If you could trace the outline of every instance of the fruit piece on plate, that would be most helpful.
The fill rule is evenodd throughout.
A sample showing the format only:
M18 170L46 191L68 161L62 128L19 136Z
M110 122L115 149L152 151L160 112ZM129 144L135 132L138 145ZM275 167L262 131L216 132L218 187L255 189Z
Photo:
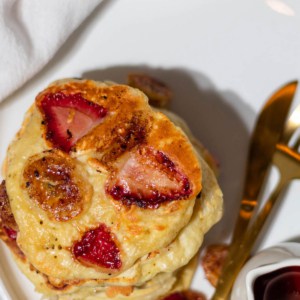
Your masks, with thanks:
M127 153L117 161L115 166L116 170L109 179L106 189L107 193L111 195L116 200L120 200L124 204L128 206L134 204L142 208L157 208L164 202L172 201L186 198L190 195L192 191L190 183L187 177L180 171L178 166L164 153L149 147L140 147Z
M78 162L62 151L55 149L30 157L24 169L23 176L24 186L29 196L39 207L45 211L50 219L62 222L70 220L82 213L89 204L93 193L93 189L87 179L83 168Z
M44 122L47 128L46 133L46 139L52 143L54 147L58 148L66 152L69 152L74 144L95 127L100 124L102 120L107 114L107 110L103 107L82 97L81 93L71 94L67 95L61 92L53 93L46 94L42 101L38 104L44 116Z
M171 100L172 96L172 92L171 91L167 85L161 81L157 79L145 74L132 73L128 75L128 85L137 88L142 91L147 95L149 99L149 103L154 106L160 107L164 107L168 105Z
M6 190L5 183L4 179L0 185L0 219L3 230L6 235L12 240L16 240L17 235L18 227L15 220L11 210L10 204Z
M96 265L101 268L112 270L117 270L121 268L122 264L120 257L120 252L115 242L114 237L107 227L103 223L100 226L85 233L80 241L76 242L73 247L73 253L76 259L88 265Z
M225 260L228 254L228 249L229 249L228 245L220 244L215 244L217 245L212 245L208 246L202 260L202 263L206 277L209 281L214 287L217 285L217 282L221 273L222 268L225 262Z
M188 291L176 292L167 296L162 300L204 300L206 299L204 295L198 292L189 290Z

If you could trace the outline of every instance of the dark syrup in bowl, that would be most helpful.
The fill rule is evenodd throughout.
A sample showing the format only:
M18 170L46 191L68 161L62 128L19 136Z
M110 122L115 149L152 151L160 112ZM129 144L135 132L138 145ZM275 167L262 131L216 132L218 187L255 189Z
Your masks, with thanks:
M300 300L300 266L290 266L288 267L284 267L260 276L255 279L253 287L254 295L254 300Z

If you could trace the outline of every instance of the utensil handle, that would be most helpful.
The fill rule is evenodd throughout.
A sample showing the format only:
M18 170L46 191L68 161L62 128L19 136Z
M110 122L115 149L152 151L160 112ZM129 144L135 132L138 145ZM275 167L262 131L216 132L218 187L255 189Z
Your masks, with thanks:
M241 205L238 217L236 221L235 226L234 232L232 238L232 244L233 244L244 235L245 231L246 231L250 221L253 216L254 209L256 208L257 204L257 200L251 200L243 199L241 203Z
M251 252L253 246L258 236L260 231L264 224L269 214L280 194L280 193L285 185L286 181L280 180L277 185L275 189L272 193L269 198L253 223L246 232L242 241L236 240L232 246L229 253L224 266L220 277L214 294L211 300L227 300L234 282L241 268L248 258Z

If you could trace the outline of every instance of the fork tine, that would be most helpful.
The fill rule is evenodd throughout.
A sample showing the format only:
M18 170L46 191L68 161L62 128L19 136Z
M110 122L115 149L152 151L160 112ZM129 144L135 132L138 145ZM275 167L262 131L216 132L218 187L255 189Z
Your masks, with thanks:
M284 131L282 135L280 143L287 144L289 144L291 138L298 128L300 128L300 105L298 105L295 110L294 110L286 123ZM299 147L300 140L297 140L295 145L290 145L295 149Z

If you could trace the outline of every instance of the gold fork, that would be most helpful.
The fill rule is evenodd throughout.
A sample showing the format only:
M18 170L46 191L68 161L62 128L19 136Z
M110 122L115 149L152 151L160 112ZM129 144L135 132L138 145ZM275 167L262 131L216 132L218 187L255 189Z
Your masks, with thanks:
M280 178L275 188L267 201L249 228L245 231L244 235L237 238L232 246L228 255L227 262L219 279L218 286L213 296L212 300L227 300L235 279L241 268L248 258L259 233L283 189L294 179L300 179L300 133L296 131L300 128L300 104L294 111L286 123L280 142L276 146L276 150L272 162L278 169L280 174ZM299 135L297 139L293 142L293 136L295 133Z

